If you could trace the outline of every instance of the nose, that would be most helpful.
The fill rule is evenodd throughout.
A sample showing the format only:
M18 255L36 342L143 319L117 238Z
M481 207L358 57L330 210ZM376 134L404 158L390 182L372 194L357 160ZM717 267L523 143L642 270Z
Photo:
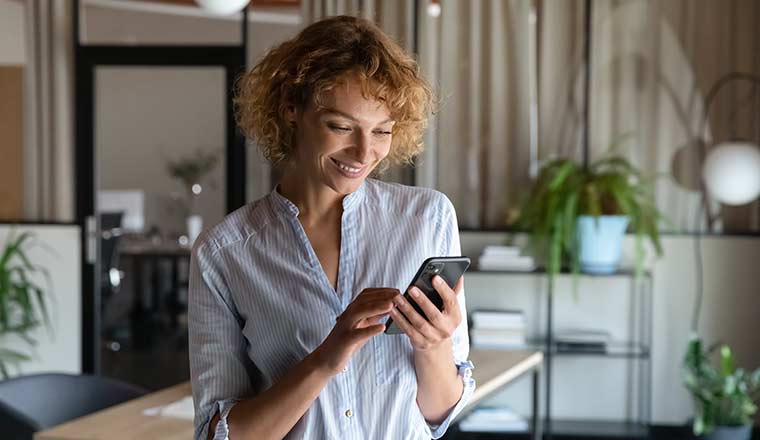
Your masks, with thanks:
M372 142L371 135L362 132L357 130L355 136L354 143L353 141L355 147L353 153L354 158L363 164L369 163L371 154Z

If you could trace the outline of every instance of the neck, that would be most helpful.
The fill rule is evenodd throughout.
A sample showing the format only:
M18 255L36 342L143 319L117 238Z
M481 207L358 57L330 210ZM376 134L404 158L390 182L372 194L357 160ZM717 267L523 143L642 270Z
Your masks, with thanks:
M295 204L299 211L299 218L307 218L313 221L318 221L333 218L337 213L338 218L342 215L343 209L342 201L345 196L336 192L328 186L321 184L314 184L308 181L296 172L289 172L283 176L279 186L279 193Z

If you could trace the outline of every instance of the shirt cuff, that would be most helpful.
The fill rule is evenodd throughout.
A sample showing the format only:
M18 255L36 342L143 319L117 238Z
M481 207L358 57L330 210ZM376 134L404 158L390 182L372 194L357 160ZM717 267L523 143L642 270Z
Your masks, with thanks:
M216 411L212 411L210 417L201 433L201 439L204 440L208 438L208 433L209 425L214 414L218 412L220 416L215 429L213 439L216 440L228 440L229 429L228 428L227 418L231 410L238 401L238 399L228 399L226 400L218 401L216 405Z
M464 385L462 394L458 402L443 421L438 425L432 425L428 424L431 432L430 433L432 439L437 439L442 437L448 428L449 425L453 420L461 411L467 403L475 389L476 384L474 379L472 377L472 371L474 367L473 363L468 360L460 364L457 364L458 374L462 379Z

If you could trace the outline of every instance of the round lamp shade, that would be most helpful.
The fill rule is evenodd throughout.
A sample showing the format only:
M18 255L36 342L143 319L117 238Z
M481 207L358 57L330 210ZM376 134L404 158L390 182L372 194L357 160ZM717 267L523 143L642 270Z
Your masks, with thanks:
M205 10L215 15L230 15L239 12L244 9L249 2L249 0L195 0L197 4Z
M703 172L703 176L708 192L716 200L727 205L740 205L748 203L760 196L760 147L749 142L727 142L719 145L710 151L705 161Z

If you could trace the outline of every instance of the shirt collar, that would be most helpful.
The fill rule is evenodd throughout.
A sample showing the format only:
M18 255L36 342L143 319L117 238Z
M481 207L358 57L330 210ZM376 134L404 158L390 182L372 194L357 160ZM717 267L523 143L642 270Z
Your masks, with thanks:
M278 191L279 185L277 184L270 194L273 200L273 203L278 212L295 217L299 215L299 210L296 205ZM344 213L349 212L353 210L360 205L366 191L366 187L367 183L365 179L355 191L345 196L342 201Z

